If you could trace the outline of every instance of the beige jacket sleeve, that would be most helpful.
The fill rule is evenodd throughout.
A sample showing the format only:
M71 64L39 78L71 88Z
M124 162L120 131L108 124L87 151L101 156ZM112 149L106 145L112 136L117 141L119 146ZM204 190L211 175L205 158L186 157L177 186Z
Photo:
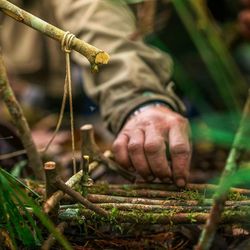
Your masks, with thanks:
M167 104L176 111L183 111L183 105L176 96L173 91L170 82L172 66L172 62L169 56L159 51L144 44L142 40L137 41L133 41L128 38L136 31L136 24L134 15L127 5L118 0L56 0L52 1L57 21L61 24L63 29L68 30L73 33L79 38L95 46L104 50L110 54L111 58L110 62L107 66L103 66L98 73L92 74L87 61L80 55L76 53L73 56L74 60L83 66L84 70L84 82L87 93L100 105L101 114L108 128L114 133L118 133L129 114L138 107L147 103L157 101L162 102Z

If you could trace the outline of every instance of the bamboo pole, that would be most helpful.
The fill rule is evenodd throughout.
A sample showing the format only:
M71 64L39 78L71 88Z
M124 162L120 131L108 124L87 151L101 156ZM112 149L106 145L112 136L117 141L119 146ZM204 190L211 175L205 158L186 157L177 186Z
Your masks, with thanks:
M29 164L31 167L36 178L40 179L44 179L43 167L41 159L34 142L32 138L30 129L21 107L17 100L13 91L9 83L9 82L1 51L0 53L0 97L6 105L11 116L11 118L17 129L18 135L19 135L24 147L26 148L27 155L29 160Z
M198 250L207 250L211 247L217 228L218 223L221 219L221 215L224 209L225 203L230 189L230 185L231 185L228 181L228 177L232 176L237 170L238 163L242 152L244 152L246 144L245 145L246 139L244 138L248 138L250 134L249 122L250 118L250 90L248 96L243 112L242 118L227 160L226 165L221 177L219 185L216 192L214 196L213 203L208 219L200 237L199 241L195 249Z
M23 23L32 28L53 39L61 43L62 40L66 32L52 25L33 15L25 11L13 4L6 0L0 0L0 8L2 12L19 22ZM90 63L93 70L98 70L98 65L107 64L109 60L109 55L105 52L79 39L74 37L72 41L71 49L75 50L87 58Z

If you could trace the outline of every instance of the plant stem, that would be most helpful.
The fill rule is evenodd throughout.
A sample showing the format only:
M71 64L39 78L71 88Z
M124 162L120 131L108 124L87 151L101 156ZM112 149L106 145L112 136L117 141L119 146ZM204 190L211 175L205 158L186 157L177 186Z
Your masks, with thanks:
M230 188L229 180L228 182L228 177L232 176L237 170L238 163L240 159L241 154L245 149L245 138L248 138L250 134L249 128L250 110L250 90L248 96L243 112L242 118L237 132L231 149L226 163L225 169L222 174L219 185L217 191L214 196L213 203L210 213L209 217L203 230L201 235L197 247L196 245L196 250L206 250L210 249L217 227L221 217Z
M25 11L6 0L0 0L0 9L7 15L11 17L17 21L25 24L42 33L51 38L61 42L66 32L52 25L33 15ZM107 64L109 60L109 55L105 52L79 39L75 37L72 41L72 46L71 48L78 52L87 58L91 65L94 70L98 70L98 65L103 64Z
M17 100L13 91L9 83L2 55L0 52L0 97L5 103L11 116L13 123L14 123L23 145L26 149L30 165L36 178L40 179L44 179L44 175L43 171L42 162L39 154L32 138L30 129L21 107Z

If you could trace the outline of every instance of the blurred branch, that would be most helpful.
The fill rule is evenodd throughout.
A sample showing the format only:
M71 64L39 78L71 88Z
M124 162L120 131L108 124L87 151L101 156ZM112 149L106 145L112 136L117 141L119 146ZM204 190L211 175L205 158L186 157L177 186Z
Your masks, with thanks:
M6 105L8 109L12 119L16 127L21 140L23 144L26 149L30 165L33 170L34 175L39 179L43 179L43 168L41 159L36 147L32 138L30 129L21 107L16 98L9 83L7 75L5 66L3 61L2 54L0 54L0 96Z
M2 12L19 22L23 23L51 38L61 42L66 32L52 25L33 15L25 11L6 0L0 0L0 8ZM107 64L109 60L109 55L105 52L79 39L74 37L72 41L71 49L73 49L81 54L87 58L91 65L93 70L98 70L98 65Z
M226 47L220 32L209 12L206 7L205 0L192 0L188 1L176 0L172 0L173 5L187 30L196 47L207 67L207 68L215 82L220 95L218 98L222 98L226 105L227 109L231 112L235 112L239 113L242 99L247 89L247 85L235 63Z

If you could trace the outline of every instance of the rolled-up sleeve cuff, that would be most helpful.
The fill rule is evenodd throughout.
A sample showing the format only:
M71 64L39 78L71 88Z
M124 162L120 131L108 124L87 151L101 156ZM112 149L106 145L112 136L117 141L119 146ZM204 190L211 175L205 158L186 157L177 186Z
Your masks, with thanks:
M110 118L109 128L114 134L118 134L119 132L122 128L128 118L134 112L140 107L153 103L160 103L164 104L170 108L175 111L183 114L185 112L185 108L181 101L172 97L151 93L153 92L144 92L142 95L137 98L128 101L127 103L123 105L112 114Z

